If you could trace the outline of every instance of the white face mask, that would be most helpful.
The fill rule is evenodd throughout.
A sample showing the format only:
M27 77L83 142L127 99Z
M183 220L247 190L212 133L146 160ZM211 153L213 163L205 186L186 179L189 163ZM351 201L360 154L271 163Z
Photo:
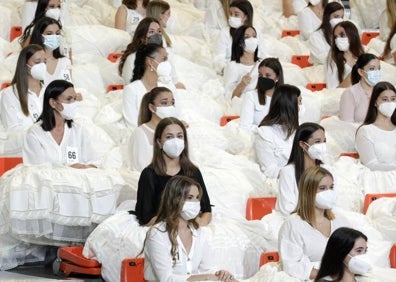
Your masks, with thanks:
M396 102L382 102L378 107L379 112L385 116L387 117L391 117L393 114L396 108Z
M158 64L156 72L159 77L167 77L171 76L172 70L172 66L169 61L165 61Z
M316 143L312 145L310 145L306 143L309 147L307 151L309 157L315 160L319 160L323 162L325 162L327 154L327 148L326 143Z
M381 71L379 70L368 70L370 71L366 71L367 75L367 78L364 77L365 81L371 86L375 86L377 83L381 81Z
M230 26L230 27L235 28L240 28L238 27L242 26L242 19L238 17L236 17L230 16L228 21Z
M46 76L47 71L45 62L33 65L30 69L30 73L33 78L37 80L44 80Z
M339 23L345 20L342 18L331 18L329 22L332 28L333 28Z
M254 53L256 50L258 46L258 39L254 37L251 37L244 40L245 44L244 50L247 52L252 53Z
M197 217L199 213L201 208L200 206L200 202L185 201L183 208L181 212L181 217L187 221L193 219Z
M61 12L59 8L50 8L52 9L48 9L45 14L47 18L48 17L52 18L58 21L60 18L60 12Z
M180 156L184 149L184 140L182 139L177 138L173 138L165 141L162 148L166 155L171 158L176 158Z
M67 120L72 120L75 116L77 108L77 103L75 102L71 103L61 103L63 107L63 110L59 112L62 117Z
M298 116L300 120L303 116L304 117L306 110L305 106L302 104L298 106L299 108Z
M330 189L323 191L316 194L315 205L317 208L322 209L332 209L335 205L337 197L337 196L334 190L333 189Z
M349 39L346 37L338 37L335 39L335 43L337 47L339 50L344 52L348 50L349 50L350 45L349 43Z
M42 35L44 38L44 44L46 48L50 50L54 50L58 48L60 46L61 40L61 36L59 35L54 34L52 35Z
M363 254L361 255L353 256L349 255L351 258L348 263L348 268L352 273L360 275L363 275L369 272L371 269L372 268L369 256L367 255L369 254Z
M166 28L172 29L174 27L175 23L175 21L173 17L171 16L170 16L167 21L166 24Z
M319 4L321 0L310 0L309 2L314 6Z
M156 107L156 111L155 112L158 117L162 119L164 118L171 117L177 117L177 113L176 108L175 106L171 106L159 107L160 106Z

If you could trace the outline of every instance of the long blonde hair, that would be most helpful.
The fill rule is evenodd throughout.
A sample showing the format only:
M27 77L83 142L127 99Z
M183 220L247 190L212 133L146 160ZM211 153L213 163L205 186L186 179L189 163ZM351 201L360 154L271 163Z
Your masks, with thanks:
M387 0L386 3L386 9L385 9L388 19L387 26L390 28L392 28L393 24L395 24L396 22L396 1L394 0Z
M170 10L170 6L168 2L161 0L152 0L154 1L150 1L147 7L146 13L146 17L151 17L157 19L160 23L160 15L165 13L166 11ZM171 47L172 43L168 35L165 30L161 27L161 31L163 36L164 37L168 47Z
M317 192L318 187L320 182L324 177L329 176L333 179L332 174L327 170L319 166L315 166L305 170L301 176L298 186L299 193L298 198L298 203L295 212L299 215L301 219L307 222L316 229L315 210L315 200ZM331 210L326 209L324 214L327 219L333 220L335 217Z

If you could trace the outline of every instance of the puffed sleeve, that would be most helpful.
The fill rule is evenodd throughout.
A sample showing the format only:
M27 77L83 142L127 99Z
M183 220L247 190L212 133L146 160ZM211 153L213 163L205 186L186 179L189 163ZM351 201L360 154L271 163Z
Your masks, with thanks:
M127 58L124 63L122 71L122 76L124 83L124 85L127 85L132 82L131 81L133 74L135 57L135 53L131 53Z
M298 200L298 190L295 175L295 165L288 165L280 169L279 178L279 192L276 204L277 208L282 214L286 216L290 214L296 208Z
M253 95L257 95L257 91L255 89L254 91L250 91L242 95L242 104L240 118L240 125L241 129L248 130L250 130L254 125L254 114L255 104L253 99Z
M152 159L153 153L153 147L150 143L146 134L141 127L137 127L133 133L130 138L129 147L128 149L129 153L130 164L132 168L138 171L142 171L145 167L149 165Z
M329 66L329 64L327 61L324 66L325 66L326 84L327 89L332 89L337 88L337 87L340 83L338 79L338 70L334 61L332 59Z
M330 48L330 47L323 35L323 31L318 30L311 34L308 41L310 52L310 56L313 60L315 63L324 64L326 63L326 61Z
M263 126L258 129L255 140L255 149L258 162L262 170L267 177L272 178L277 178L281 167L278 166L278 162L275 156L274 152L276 148L273 139L273 135L269 131L265 130L265 126Z
M41 143L38 137L33 130L29 130L25 137L22 153L23 161L24 164L38 165L43 164L46 162L46 152L45 147Z
M200 204L201 204L201 212L211 212L211 206L209 197L207 191L206 186L203 179L202 175L199 169L198 168L194 175L194 179L201 185L202 191L203 192Z
M279 232L279 250L280 256L282 260L283 270L290 275L299 279L304 280L309 279L310 273L314 267L315 263L310 261L310 260L304 253L303 247L304 243L303 236L296 227L290 220L286 220L282 226Z
M232 94L236 87L240 81L240 79L238 69L236 62L232 61L228 62L224 70L224 77L225 97L228 101L232 98Z
M129 126L136 127L137 125L138 114L138 110L140 105L138 105L138 100L137 85L131 83L124 87L123 94L123 114L126 121Z
M347 88L343 93L340 100L340 111L339 116L341 120L348 122L355 122L355 118L354 116L356 104L354 99L350 88Z
M359 154L359 157L362 163L367 167L372 170L380 170L385 171L392 170L396 169L396 163L383 163L379 160L375 151L375 146L374 142L370 136L370 128L367 126L363 126L358 129L356 134L355 141L355 145L356 149Z
M154 179L156 176L151 168L147 167L142 171L138 183L137 200L135 210L136 216L138 220L140 225L144 225L148 223L156 214L156 208L153 200L155 196L155 183Z

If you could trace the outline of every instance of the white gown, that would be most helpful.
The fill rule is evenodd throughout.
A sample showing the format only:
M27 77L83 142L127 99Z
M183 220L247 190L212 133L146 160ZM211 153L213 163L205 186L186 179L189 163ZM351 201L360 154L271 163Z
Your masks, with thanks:
M150 164L152 160L153 152L153 148L154 130L149 127L145 124L141 124L143 125L137 127L134 131L131 137L129 142L128 153L131 168L137 171L141 171Z
M307 6L297 14L298 20L299 29L303 39L308 40L310 36L314 31L318 29L321 24L321 19L319 19L313 11Z
M259 125L262 120L268 113L272 97L266 96L266 101L265 105L261 105L258 97L257 90L253 90L247 92L243 94L242 99L242 103L240 117L240 127L245 130L249 131L255 128Z
M326 64L327 59L329 51L330 51L330 46L327 42L325 38L322 30L316 30L309 36L308 43L310 51L310 61L314 64L322 64L322 65Z
M66 57L63 57L58 59L56 67L53 74L51 74L47 72L46 73L44 81L44 85L47 85L54 80L58 79L65 80L71 82L72 82L71 77L71 68L72 68L70 59Z
M338 79L338 71L335 63L332 59L329 66L328 62L327 61L325 65L326 83L326 87L329 89L333 89L337 87L340 83ZM346 62L344 66L345 67L343 77L344 80L352 70L352 69Z

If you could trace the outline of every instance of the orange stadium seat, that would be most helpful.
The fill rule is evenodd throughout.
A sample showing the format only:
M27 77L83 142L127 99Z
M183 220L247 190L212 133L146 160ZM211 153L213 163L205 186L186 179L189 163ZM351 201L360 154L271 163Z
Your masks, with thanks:
M108 55L108 60L112 62L113 63L115 63L121 56L122 58L123 53L121 52L113 52Z
M315 91L319 91L325 88L326 88L326 83L308 83L306 86L306 88L314 92Z
M144 282L144 258L127 258L122 261L121 272L121 277L120 281L123 282Z
M5 82L1 84L0 90L2 90L6 88L11 85L11 82Z
M22 35L22 26L12 26L10 30L10 42L11 42L16 38Z
M234 119L237 119L241 116L234 115L236 116L231 116L231 115L229 116L225 115L227 116L223 116L220 121L220 126L224 126L229 122Z
M282 38L288 36L292 36L292 37L296 36L300 34L300 30L282 30L281 38L282 36Z
M379 32L377 31L366 31L362 33L362 43L363 45L367 45L371 40L372 39L378 36L379 36Z
M391 249L390 252L389 256L390 262L391 269L392 268L396 268L396 244L394 244Z
M275 251L273 252L263 252L260 257L259 267L267 263L272 262L278 262L279 260L279 253Z
M356 152L343 152L339 154L340 158L342 156L350 157L352 158L359 159L359 154Z
M369 206L371 203L379 198L386 197L396 197L396 193L376 193L374 194L366 194L365 196L363 208L363 212L365 215L367 211Z
M109 93L107 92L118 90L122 90L124 87L124 85L120 84L110 84L107 88L106 92Z
M4 174L7 171L13 168L24 161L23 160L21 157L0 157L0 176Z
M291 61L292 63L297 65L303 68L308 67L313 65L309 62L309 55L293 55Z
M248 200L246 206L246 219L249 220L258 220L262 218L264 216L271 213L275 206L277 198L275 197L259 197L257 198L248 198Z

